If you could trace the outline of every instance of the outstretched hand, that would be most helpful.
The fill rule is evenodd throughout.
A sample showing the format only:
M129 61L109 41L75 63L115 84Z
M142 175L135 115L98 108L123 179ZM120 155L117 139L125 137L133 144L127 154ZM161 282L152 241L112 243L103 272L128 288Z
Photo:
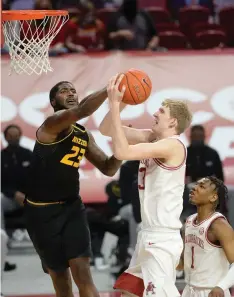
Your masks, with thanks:
M119 86L124 76L123 74L113 76L109 81L107 88L108 96L110 103L114 103L118 102L119 103L122 101L126 88L125 84L124 86L123 84L121 91L119 91Z

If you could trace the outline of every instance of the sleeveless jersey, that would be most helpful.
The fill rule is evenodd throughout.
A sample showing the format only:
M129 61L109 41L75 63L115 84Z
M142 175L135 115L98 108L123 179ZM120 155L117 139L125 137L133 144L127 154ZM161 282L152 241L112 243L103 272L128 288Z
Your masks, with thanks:
M192 286L202 288L211 288L215 287L220 280L227 274L229 267L229 263L222 248L213 244L209 242L207 234L208 230L211 225L216 219L221 217L226 218L220 213L216 212L208 218L199 224L195 224L197 214L190 216L187 220L185 226L185 238L184 261L185 278L187 283Z
M85 154L89 140L88 134L83 126L77 124L72 126L72 131L61 139L51 144L45 144L41 143L37 140L34 147L31 168L31 172L29 182L29 190L27 194L28 199L35 202L48 202L63 201L71 199L74 199L79 196L79 173L78 171L81 161Z
M144 229L150 229L153 227L159 227L179 230L182 225L180 221L180 217L183 206L183 195L184 189L186 160L187 150L179 136L174 136L169 138L175 138L183 144L184 148L184 160L178 167L170 167L161 162L159 159L145 159L140 162L138 180L139 193L141 205L142 227Z

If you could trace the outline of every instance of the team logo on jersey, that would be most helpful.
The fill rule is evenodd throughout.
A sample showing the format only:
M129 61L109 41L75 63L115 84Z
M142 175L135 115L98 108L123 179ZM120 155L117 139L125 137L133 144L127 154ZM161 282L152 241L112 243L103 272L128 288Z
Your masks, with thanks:
M199 233L200 235L204 234L204 228L203 227L199 229Z
M154 295L156 294L155 290L156 288L152 282L149 282L146 288L146 295L151 295L149 296Z
M185 236L185 243L188 244L186 243L191 243L195 244L199 246L203 249L204 249L204 241L200 238L194 234L189 234Z
M74 136L72 140L72 142L74 142L81 145L86 147L88 143L86 142L88 141L79 138L75 136Z

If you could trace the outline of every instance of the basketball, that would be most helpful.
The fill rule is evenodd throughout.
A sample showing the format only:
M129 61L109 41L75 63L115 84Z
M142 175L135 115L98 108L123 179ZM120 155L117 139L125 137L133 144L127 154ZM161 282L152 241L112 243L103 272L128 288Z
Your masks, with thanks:
M147 100L150 95L152 88L152 83L148 75L144 72L140 70L134 69L129 69L125 74L124 72L124 76L119 86L119 90L121 90L123 85L127 86L126 87L125 93L122 101L127 104L132 105L136 105L141 103Z

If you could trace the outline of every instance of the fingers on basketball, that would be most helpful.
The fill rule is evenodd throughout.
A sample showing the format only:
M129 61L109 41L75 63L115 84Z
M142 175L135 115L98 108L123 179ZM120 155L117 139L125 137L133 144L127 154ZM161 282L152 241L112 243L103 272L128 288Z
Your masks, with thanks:
M116 79L115 83L117 83L118 80L123 73L119 73L116 75Z
M121 81L123 80L124 76L124 74L120 74L117 79L115 87L120 93L121 98L123 98L126 88L125 84L124 86L123 84L120 88Z
M107 88L107 91L109 91L113 90L113 87L115 83L117 76L117 75L113 76L109 79L109 80Z
M123 84L120 94L122 99L124 96L124 94L126 90L126 86L124 85Z

